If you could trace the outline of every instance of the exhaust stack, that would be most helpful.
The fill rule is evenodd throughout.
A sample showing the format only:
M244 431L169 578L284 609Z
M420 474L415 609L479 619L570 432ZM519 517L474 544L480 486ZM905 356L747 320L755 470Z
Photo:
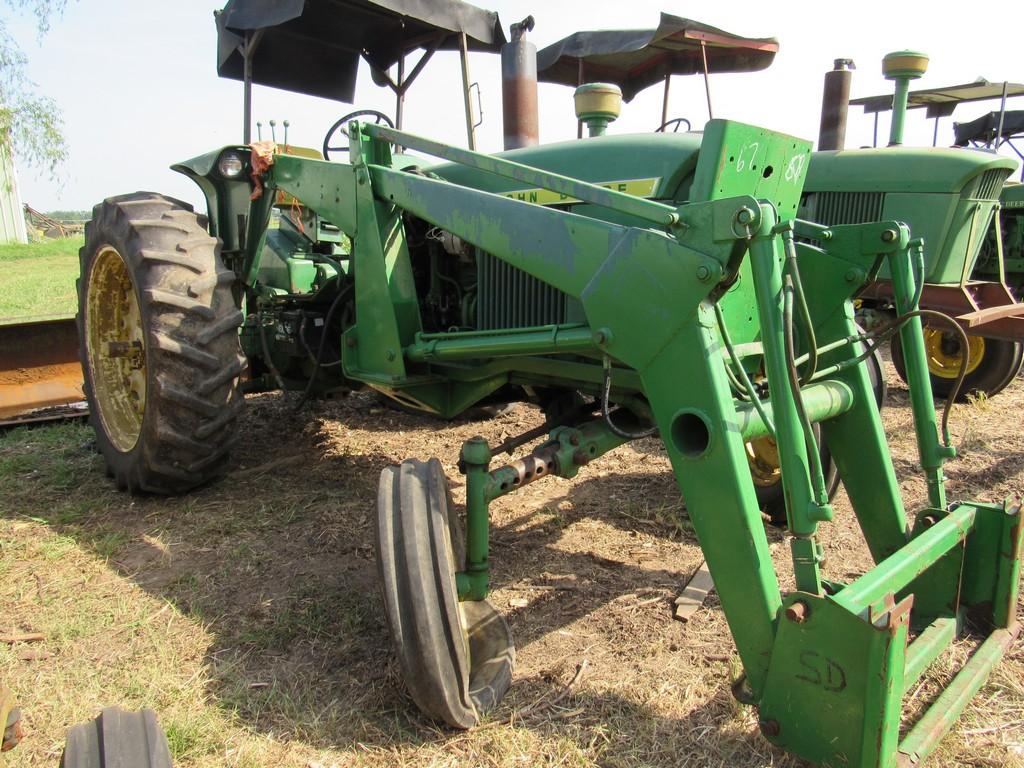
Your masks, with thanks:
M504 146L506 150L535 145L539 143L536 46L526 39L525 34L534 28L534 18L529 16L520 23L511 25L511 41L503 46L501 52Z
M825 73L818 143L818 151L844 149L852 73L856 68L852 59L840 58L834 60L834 70Z

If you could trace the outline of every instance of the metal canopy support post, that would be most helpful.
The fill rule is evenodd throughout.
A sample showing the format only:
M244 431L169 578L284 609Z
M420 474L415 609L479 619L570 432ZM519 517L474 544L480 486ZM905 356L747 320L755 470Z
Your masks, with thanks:
M1004 123L1006 101L1007 97L1008 83L1004 80L1002 91L1000 109L1000 115L995 140L994 149L998 151Z
M476 149L474 125L470 94L470 85L468 59L468 44L465 32L461 32L459 36L462 80L468 147L471 151Z
M393 80L387 71L377 69L364 52L363 58L373 69L375 80L383 81L396 95L396 126L401 127L404 104L404 96L446 37L442 35L434 39L428 46L424 43L424 50L420 58L406 77L405 72L405 52L399 57L397 64L397 80Z
M584 84L584 62L583 58L580 58L578 64L578 80L577 85L580 86ZM577 138L582 140L583 134L583 121L578 119L577 124Z
M708 64L706 50L706 44L704 40L700 41L703 64L703 72L707 103L709 115L709 120L713 118L713 114L710 89Z
M661 122L662 129L666 124L668 120L668 110L670 89L671 71L667 71L665 75L663 100L663 104Z
M933 147L937 147L937 141L939 122L940 117L937 114L934 118L933 139Z
M397 65L397 81L395 89L396 97L396 119L395 123L397 128L401 129L403 122L403 117L404 97L407 84L404 77L405 54L403 53L398 60Z
M876 111L874 114L873 135L873 142L872 146L877 149L878 143L878 136L879 116L879 112Z
M253 71L252 58L263 35L263 30L247 30L241 50L243 61L243 144L251 144L252 104L252 91Z

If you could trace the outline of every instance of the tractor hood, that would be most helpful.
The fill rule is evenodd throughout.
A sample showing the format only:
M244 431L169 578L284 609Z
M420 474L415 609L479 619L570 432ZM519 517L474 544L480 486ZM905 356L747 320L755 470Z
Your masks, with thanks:
M613 189L643 197L677 200L694 172L701 144L701 133L645 134L609 135L581 140L574 140L507 151L497 156L547 171L566 175L579 180L608 186ZM446 163L425 168L451 182L485 191L499 193L542 204L553 204L571 202L547 191L523 189L522 183L452 163Z
M1007 182L1000 195L1000 203L1005 208L1024 208L1024 184L1016 182Z
M991 170L1004 171L1003 177L1017 167L1016 161L985 152L960 149L901 147L892 147L816 152L812 154L806 182L804 188L805 192L829 191L840 192L856 192L867 191L884 193L895 192L948 193L958 192L982 171Z

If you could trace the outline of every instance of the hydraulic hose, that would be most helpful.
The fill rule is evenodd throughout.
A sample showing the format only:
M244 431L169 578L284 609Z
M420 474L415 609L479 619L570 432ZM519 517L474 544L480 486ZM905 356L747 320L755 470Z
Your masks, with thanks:
M795 407L804 435L810 467L811 480L817 505L825 506L829 503L823 475L819 448L813 432L813 428L804 406L800 386L801 386L795 362L794 324L793 319L794 285L791 275L786 275L783 290L783 310L784 342L789 384L793 397Z
M325 317L324 328L320 341L313 370L309 378L306 386L301 396L292 410L297 412L305 403L311 394L314 383L322 365L322 361L326 346L327 339L330 334L330 325L334 314L344 298L350 293L353 284L349 283L339 293L332 303Z
M726 325L723 313L718 303L714 303L714 308L716 319L722 339L731 361L752 405L763 421L770 435L774 438L776 434L774 425L767 413L747 373L744 368L732 342Z

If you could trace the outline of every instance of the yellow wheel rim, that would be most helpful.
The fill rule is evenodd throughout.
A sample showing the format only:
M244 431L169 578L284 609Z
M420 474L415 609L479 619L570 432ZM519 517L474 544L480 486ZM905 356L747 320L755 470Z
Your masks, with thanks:
M747 455L753 481L757 486L768 487L777 484L781 477L780 463L777 444L772 437L762 437L746 443Z
M126 453L134 448L141 432L146 399L146 348L139 303L126 262L115 248L106 244L97 254L90 271L86 291L85 331L87 354L96 409L104 431L117 451Z
M948 331L924 328L925 349L930 373L939 378L954 379L958 376L962 359L961 342L958 334ZM985 340L978 336L968 336L968 351L967 374L972 373L980 364L985 354Z

